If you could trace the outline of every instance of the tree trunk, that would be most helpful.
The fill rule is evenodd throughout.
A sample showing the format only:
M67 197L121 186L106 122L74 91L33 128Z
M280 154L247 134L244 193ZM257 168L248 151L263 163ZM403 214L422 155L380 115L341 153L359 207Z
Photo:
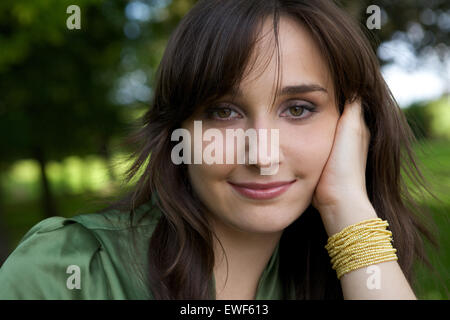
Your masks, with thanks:
M46 169L46 164L47 162L43 151L39 146L35 150L35 158L39 164L41 176L41 196L42 208L44 211L44 216L45 218L54 216L58 215L57 211L52 194L50 184L47 176Z

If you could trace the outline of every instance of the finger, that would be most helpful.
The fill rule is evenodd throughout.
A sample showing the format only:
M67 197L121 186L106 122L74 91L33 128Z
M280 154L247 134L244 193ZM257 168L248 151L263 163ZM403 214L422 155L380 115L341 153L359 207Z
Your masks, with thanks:
M361 115L362 113L362 106L360 97L355 99L352 100L354 101L347 100L347 101L344 107L344 112L351 113L354 115Z
M344 115L346 126L352 127L356 131L361 135L365 137L365 141L370 139L370 131L365 121L363 109L361 99L358 97L351 102L348 100L344 108L344 112L345 116Z
M339 120L339 126L349 127L353 127L354 129L358 129L359 125L357 124L358 120L361 116L360 105L360 101L356 99L352 100L354 101L347 100L344 106L344 108Z

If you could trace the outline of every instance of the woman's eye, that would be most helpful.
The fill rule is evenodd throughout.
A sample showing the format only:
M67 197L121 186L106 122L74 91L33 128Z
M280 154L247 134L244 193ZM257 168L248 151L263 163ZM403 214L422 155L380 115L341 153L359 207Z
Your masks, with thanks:
M289 107L288 109L291 115L296 116L301 116L305 109L299 106L291 106L293 107Z
M315 112L315 107L307 105L294 105L285 109L285 111L279 116L291 118L295 120L299 120L303 119L308 118L310 113ZM287 114L287 115L284 114L288 113Z
M221 121L226 120L232 120L240 117L239 113L228 107L218 107L216 108L211 108L206 111L207 113L208 118Z

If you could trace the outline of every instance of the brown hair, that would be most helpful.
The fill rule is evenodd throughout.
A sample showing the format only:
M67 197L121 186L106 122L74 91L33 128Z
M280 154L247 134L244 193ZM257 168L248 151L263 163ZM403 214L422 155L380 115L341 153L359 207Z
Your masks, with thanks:
M276 40L280 16L287 15L307 27L322 52L334 83L336 102L341 113L345 101L356 95L361 97L365 119L371 133L366 172L366 185L369 198L380 218L388 220L401 267L410 284L413 279L413 263L415 258L428 263L421 235L438 245L419 218L428 212L416 203L401 174L401 169L418 189L422 187L431 193L417 165L412 148L414 136L382 77L377 59L362 29L342 10L331 1L321 0L204 0L198 2L184 17L170 37L158 69L153 99L150 108L143 118L144 126L126 142L136 147L135 160L127 173L127 182L143 170L133 190L114 205L130 212L156 195L157 205L163 213L151 238L148 255L150 287L155 299L215 299L210 280L214 265L213 232L205 217L206 209L190 186L185 165L175 165L171 160L171 133L201 105L205 105L230 92L240 83L265 18L273 17L274 32ZM328 238L317 210L310 205L296 221L285 229L280 241L280 273L287 300L291 289L295 289L296 299L343 299L341 287L324 246Z

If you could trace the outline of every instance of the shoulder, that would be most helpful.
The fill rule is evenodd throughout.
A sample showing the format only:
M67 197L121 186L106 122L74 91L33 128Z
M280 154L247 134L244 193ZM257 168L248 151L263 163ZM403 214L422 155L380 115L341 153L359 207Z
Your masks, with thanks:
M125 280L130 273L125 269L124 256L130 252L132 230L136 230L135 235L141 238L136 241L141 247L137 246L136 253L132 258L136 260L141 267L145 267L145 248L161 213L150 204L144 204L136 210L135 217L136 223L130 225L129 214L112 210L101 213L94 213L79 215L71 218L53 217L44 220L35 225L28 231L0 269L0 299L128 299L128 293L133 294L139 285L139 279Z
M99 262L97 255L100 245L95 236L87 229L83 225L62 217L53 217L44 220L35 225L28 231L0 269L0 299L67 299L80 297L80 294L86 290L80 291L68 284L68 273L75 269L73 281L76 281L76 273L82 270L90 270L99 268ZM101 277L100 273L96 272L97 276Z

